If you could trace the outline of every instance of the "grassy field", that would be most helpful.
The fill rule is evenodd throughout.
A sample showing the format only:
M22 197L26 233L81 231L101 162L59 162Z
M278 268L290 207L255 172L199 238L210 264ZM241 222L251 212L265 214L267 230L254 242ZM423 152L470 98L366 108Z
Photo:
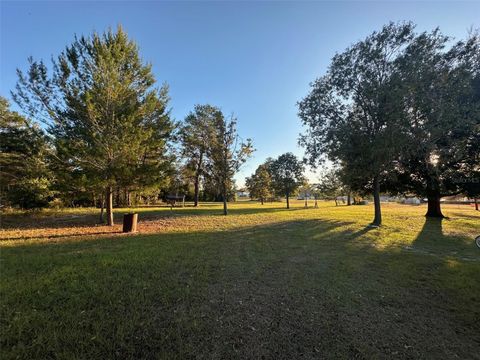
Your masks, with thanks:
M74 359L205 358L209 359L252 358L290 359L299 358L412 358L480 359L480 250L474 245L474 237L480 234L480 213L467 206L444 205L447 220L425 220L425 206L384 204L384 226L378 229L367 228L373 216L372 206L335 206L331 203L320 203L320 209L303 209L303 203L295 202L289 211L279 203L263 205L245 202L232 204L230 216L222 217L220 204L204 204L198 209L140 208L139 234L123 235L120 227L92 226L98 215L95 209L79 209L28 214L7 214L2 218L0 266L1 309L0 310L1 359Z

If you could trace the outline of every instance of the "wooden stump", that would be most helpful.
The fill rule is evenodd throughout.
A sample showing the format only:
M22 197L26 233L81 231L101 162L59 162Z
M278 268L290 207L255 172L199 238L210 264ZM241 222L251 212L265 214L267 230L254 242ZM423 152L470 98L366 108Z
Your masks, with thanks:
M131 232L135 232L137 231L138 213L130 213L128 214L124 214L123 223L123 232L126 233Z

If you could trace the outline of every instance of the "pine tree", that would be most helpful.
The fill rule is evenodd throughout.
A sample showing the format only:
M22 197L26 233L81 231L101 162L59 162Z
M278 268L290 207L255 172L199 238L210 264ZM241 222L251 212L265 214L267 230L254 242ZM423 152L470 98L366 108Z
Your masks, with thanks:
M0 186L2 205L18 206L22 208L28 209L45 207L53 197L54 192L52 188L53 175L49 167L48 156L50 151L45 135L38 125L17 113L10 110L8 101L0 96Z
M170 161L166 146L173 127L167 110L168 96L168 87L154 88L155 82L150 65L142 63L136 43L128 38L126 33L119 27L115 33L111 30L101 35L95 33L90 36L77 38L53 62L53 72L50 76L45 63L29 59L30 68L26 74L18 71L19 80L13 96L15 100L24 111L33 115L47 124L49 133L53 136L57 159L62 166L75 169L85 175L92 186L102 185L105 193L108 225L113 225L113 190L115 186L144 186L167 176Z
M196 105L194 109L185 119L184 123L179 130L182 147L182 155L187 161L187 166L191 168L193 172L194 192L194 207L198 206L200 185L201 177L207 175L207 170L210 159L208 158L211 142L214 137L214 128L216 119L224 118L219 108L206 104L208 105Z

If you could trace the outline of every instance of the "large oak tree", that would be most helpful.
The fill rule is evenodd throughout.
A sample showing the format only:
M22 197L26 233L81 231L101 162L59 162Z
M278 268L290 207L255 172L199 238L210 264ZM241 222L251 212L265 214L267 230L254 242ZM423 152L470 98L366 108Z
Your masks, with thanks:
M399 85L397 76L398 60L403 54L414 35L412 23L396 24L391 23L348 48L342 53L335 55L326 74L313 83L311 91L299 104L299 115L306 129L299 142L305 147L309 163L314 166L318 165L328 158L341 167L346 179L351 179L350 188L355 191L366 188L373 192L375 213L372 225L379 226L382 222L380 202L381 184L393 166L394 162L402 148L402 142L398 135L402 130L403 124L399 115L401 105L396 100L399 95Z
M412 41L400 63L400 76L402 84L402 95L398 98L404 105L403 115L408 125L403 136L407 145L401 154L394 173L393 190L401 189L428 199L427 217L443 217L440 199L445 196L463 193L473 197L480 192L480 37L474 34L465 41L460 41L448 49L449 38L436 31L420 34Z

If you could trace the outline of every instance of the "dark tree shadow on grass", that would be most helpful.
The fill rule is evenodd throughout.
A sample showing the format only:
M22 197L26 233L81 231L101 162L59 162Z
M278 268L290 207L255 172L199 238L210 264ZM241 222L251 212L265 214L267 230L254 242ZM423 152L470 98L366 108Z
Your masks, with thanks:
M2 214L2 229L6 230L13 229L56 229L66 227L92 227L105 225L98 223L98 217L100 212L96 214L89 213L72 215L72 214L45 215L39 214ZM159 207L142 207L139 213L139 221L146 220L155 220L193 216L223 216L222 211L219 204L215 204L197 208L193 207L178 208L159 210ZM279 207L267 207L237 208L233 207L229 209L229 215L244 215L267 214L286 211L288 212L297 211L318 211L318 209L298 207L294 207L287 209L279 203ZM126 207L119 209L114 209L114 218L115 224L121 224L123 220L123 215L132 211Z
M480 212L477 211L476 214L468 215L470 214L460 213L456 213L454 212L450 213L453 217L464 218L476 220L480 223Z
M413 247L420 247L431 246L445 241L447 237L443 235L442 228L442 222L449 220L444 220L440 218L427 218L420 232L417 237L412 244Z
M98 235L104 236L111 235L113 236L124 233L121 231L108 231L106 232L100 232L69 234L61 234L43 235L21 236L15 237L11 237L4 239L0 239L0 245L2 241L24 241L32 239L63 239L83 237L100 236ZM130 235L132 234L127 234Z
M153 209L150 211L142 211L139 215L166 217L170 217L174 216L179 217L183 216L210 215L223 215L222 210L218 206L214 207L210 206L197 208L193 207L177 208L167 211L160 211ZM309 210L319 210L312 207L306 209L303 207L292 207L289 209L279 204L279 206L273 207L261 207L261 206L249 208L244 208L228 207L228 215L246 215L265 214L286 211L286 212L290 211Z
M369 225L364 228L360 230L354 232L350 234L350 238L353 239L359 238L360 237L375 229L377 229L376 228Z
M474 238L471 239L463 235L455 234L444 234L442 226L445 222L452 221L447 218L443 219L435 218L427 218L421 230L413 242L410 248L413 251L425 252L433 255L446 256L456 256L460 253L465 255L468 257L475 249Z

